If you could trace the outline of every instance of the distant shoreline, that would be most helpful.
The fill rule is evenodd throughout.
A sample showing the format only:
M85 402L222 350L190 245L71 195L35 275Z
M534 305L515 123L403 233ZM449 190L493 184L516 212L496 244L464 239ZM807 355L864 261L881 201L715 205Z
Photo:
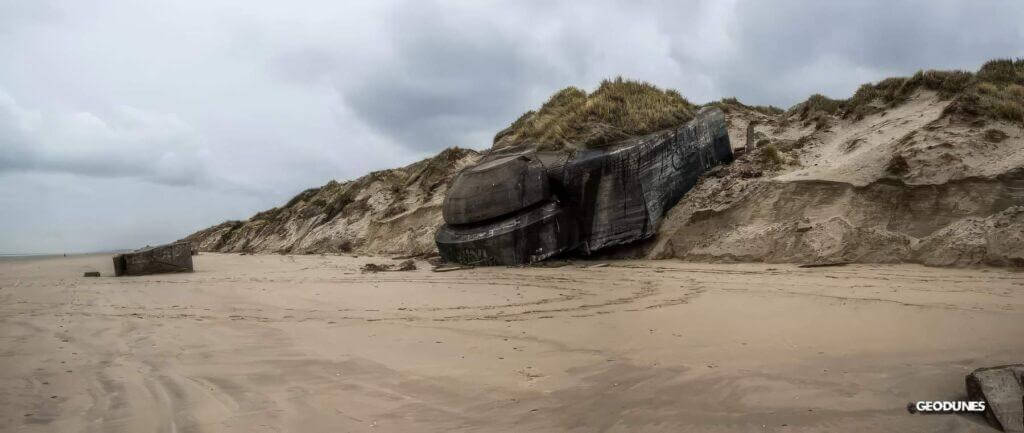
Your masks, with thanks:
M6 254L0 253L0 260L30 259L70 257L75 256L83 256L105 254L114 254L131 250L115 250L113 251L87 252L83 253L40 253L18 254Z

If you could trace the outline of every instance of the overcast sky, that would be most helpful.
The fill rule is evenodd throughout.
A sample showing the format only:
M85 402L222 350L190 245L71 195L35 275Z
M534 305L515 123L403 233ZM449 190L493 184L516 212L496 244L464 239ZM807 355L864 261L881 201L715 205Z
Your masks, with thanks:
M862 83L930 68L976 69L986 58L1024 56L1024 1L823 2L727 1L689 2L502 2L268 1L256 0L94 1L0 0L0 253L87 252L167 242L227 219L240 219L283 202L302 189L416 161L449 146L488 148L494 133L562 87L573 85L592 91L602 78L620 75L676 89L697 104L733 95L745 102L787 107L815 92L846 98Z

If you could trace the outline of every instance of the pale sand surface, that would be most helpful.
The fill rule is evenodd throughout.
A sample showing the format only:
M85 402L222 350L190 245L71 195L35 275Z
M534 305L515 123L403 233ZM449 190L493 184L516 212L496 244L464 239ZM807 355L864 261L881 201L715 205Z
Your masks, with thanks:
M485 268L434 274L423 261L417 271L361 275L357 268L368 262L398 263L386 258L204 254L196 257L197 273L113 278L109 255L0 261L0 427L3 431L210 432L330 431L334 432L501 431L992 431L973 416L908 414L904 406L912 400L964 398L963 375L977 367L1024 361L1024 273L1001 269L945 269L906 265L858 265L807 269L775 264L698 264L669 261L625 261L590 269L585 261L558 268ZM87 270L101 270L103 278L82 278Z

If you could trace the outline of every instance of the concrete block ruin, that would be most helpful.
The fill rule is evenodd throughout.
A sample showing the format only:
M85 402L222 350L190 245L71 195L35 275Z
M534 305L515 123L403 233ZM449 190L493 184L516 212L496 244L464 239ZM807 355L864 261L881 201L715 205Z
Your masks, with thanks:
M983 400L987 403L984 414L989 424L1008 433L1017 433L1024 432L1024 363L977 369L965 377L968 400L977 401Z
M593 251L646 239L655 234L664 214L694 185L702 174L716 166L733 160L724 113L716 108L706 108L685 125L645 136L632 138L602 148L581 150L575 153L538 151L529 148L507 149L492 154L457 175L444 201L442 212L445 223L435 235L440 255L448 261L471 265L518 265L543 260L561 253L576 250L588 254Z
M118 254L113 257L114 269L115 276L130 276L162 273L193 272L192 249L191 243L185 242L177 242L169 244L144 248L130 253Z

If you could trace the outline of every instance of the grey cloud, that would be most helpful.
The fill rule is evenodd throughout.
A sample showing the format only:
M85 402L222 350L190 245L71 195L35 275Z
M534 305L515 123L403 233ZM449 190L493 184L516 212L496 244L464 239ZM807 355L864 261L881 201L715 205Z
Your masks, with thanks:
M477 22L450 22L434 4L422 3L396 12L389 59L370 68L363 80L352 83L347 75L337 77L335 83L345 101L361 119L404 145L417 150L436 149L454 145L484 148L491 143L466 143L466 137L484 128L492 132L515 113L510 110L523 104L525 90L558 77L559 72L523 46L515 34L509 34L488 20L501 20L501 14Z
M332 71L340 68L339 60L330 50L316 47L299 47L276 54L268 63L268 69L271 74L284 80L300 84L309 84L321 81Z
M723 91L749 101L787 106L817 91L837 97L848 97L859 84L895 75L908 75L919 69L942 69L959 68L973 70L990 58L1024 55L1024 4L1017 2L910 1L906 2L807 2L791 1L742 1L736 5L735 33L738 53L724 64L718 80Z
M129 182L124 179L84 176L64 173L9 172L0 174L0 217L4 227L0 232L0 253L63 253L105 251L155 244L176 240L211 222L211 216L239 213L247 215L266 208L265 199L254 195L207 188L192 188L144 182Z
M0 153L0 173L16 171L34 171L68 173L96 177L127 177L171 185L191 185L208 184L214 177L203 159L204 149L197 144L198 138L190 127L175 117L150 113L130 107L121 107L103 118L89 112L51 114L22 107L6 93L0 91L0 143L4 143L4 152Z
M13 32L17 27L52 22L60 19L62 15L56 6L53 1L47 0L25 1L17 0L0 0L0 11L4 11L0 16L0 34Z
M387 53L376 57L373 65L361 70L349 57L360 58L359 52L340 52L332 64L343 65L335 72L334 83L344 101L360 119L402 145L415 150L434 150L453 145L480 148L490 146L490 137L528 109L534 108L556 89L571 85L592 89L602 79L622 74L655 81L671 77L674 65L660 47L663 41L657 26L658 10L628 4L605 2L586 7L538 2L522 8L504 8L470 3L457 6L447 3L422 2L407 5L388 14L388 28L393 32L381 40L379 49ZM693 16L675 23L676 29L701 19ZM300 51L284 57L304 57Z

